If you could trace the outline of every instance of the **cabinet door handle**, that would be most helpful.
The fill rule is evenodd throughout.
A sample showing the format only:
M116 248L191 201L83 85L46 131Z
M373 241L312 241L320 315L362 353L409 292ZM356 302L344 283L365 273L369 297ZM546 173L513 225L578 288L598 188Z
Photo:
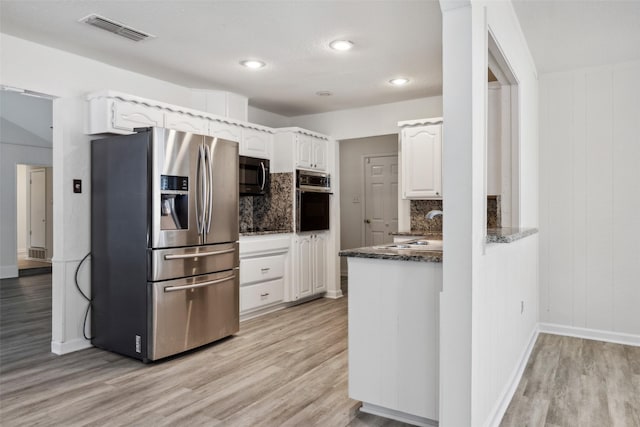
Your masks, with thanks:
M261 297L264 297L269 296L270 293L267 292L265 293L260 294Z
M261 272L265 273L269 271L270 269L270 267L264 267L266 268L261 268Z

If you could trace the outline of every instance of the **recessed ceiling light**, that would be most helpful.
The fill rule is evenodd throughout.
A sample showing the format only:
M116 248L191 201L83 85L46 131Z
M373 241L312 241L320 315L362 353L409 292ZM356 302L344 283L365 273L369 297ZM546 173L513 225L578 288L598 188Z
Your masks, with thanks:
M333 40L329 45L332 49L340 51L347 51L351 49L353 47L354 43L350 41L346 40Z
M389 83L395 86L402 86L408 83L409 83L410 80L408 78L400 77L398 78L396 78L389 80Z
M258 69L262 68L266 65L263 61L255 60L244 60L239 63L245 67L252 69Z
M326 97L334 95L329 91L317 91L316 94L318 96Z

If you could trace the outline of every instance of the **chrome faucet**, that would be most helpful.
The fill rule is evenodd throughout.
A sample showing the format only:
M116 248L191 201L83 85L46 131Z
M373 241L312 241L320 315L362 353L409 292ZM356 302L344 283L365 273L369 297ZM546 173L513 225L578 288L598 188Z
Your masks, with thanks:
M439 215L441 216L443 215L443 211L441 210L430 210L426 215L426 219L429 220L430 220Z

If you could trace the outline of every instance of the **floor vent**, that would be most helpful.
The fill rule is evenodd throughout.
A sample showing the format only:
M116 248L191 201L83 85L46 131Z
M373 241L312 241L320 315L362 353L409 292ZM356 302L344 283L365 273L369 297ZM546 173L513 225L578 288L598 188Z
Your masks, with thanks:
M29 248L28 253L29 258L37 259L41 259L45 260L46 258L46 249L42 248Z
M92 14L78 20L79 22L88 24L134 41L141 41L150 38L156 38L153 35L137 30L115 21L96 14Z

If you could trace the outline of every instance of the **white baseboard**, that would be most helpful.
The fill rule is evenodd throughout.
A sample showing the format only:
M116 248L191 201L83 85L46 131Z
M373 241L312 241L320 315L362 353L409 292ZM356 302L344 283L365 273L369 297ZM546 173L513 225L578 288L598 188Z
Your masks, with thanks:
M494 427L498 427L513 397L521 379L536 341L539 334L538 325L535 325L531 334L527 346L522 354L518 363L495 406L493 411L487 419L490 420L484 425Z
M568 336L580 338L607 342L635 346L640 346L640 335L636 335L616 332L592 329L570 326L547 323L539 323L539 332L547 333L551 334Z
M81 350L92 347L91 342L83 338L79 338L64 342L51 341L51 352L58 355L62 355Z
M17 265L3 265L5 266L0 266L0 279L11 278L19 277L18 276L18 269Z
M332 299L337 299L343 297L343 294L341 290L339 289L337 290L331 290L327 291L324 295L324 297Z
M409 414L364 402L363 403L359 411L391 419L417 426L425 427L436 426L440 425L438 421Z

